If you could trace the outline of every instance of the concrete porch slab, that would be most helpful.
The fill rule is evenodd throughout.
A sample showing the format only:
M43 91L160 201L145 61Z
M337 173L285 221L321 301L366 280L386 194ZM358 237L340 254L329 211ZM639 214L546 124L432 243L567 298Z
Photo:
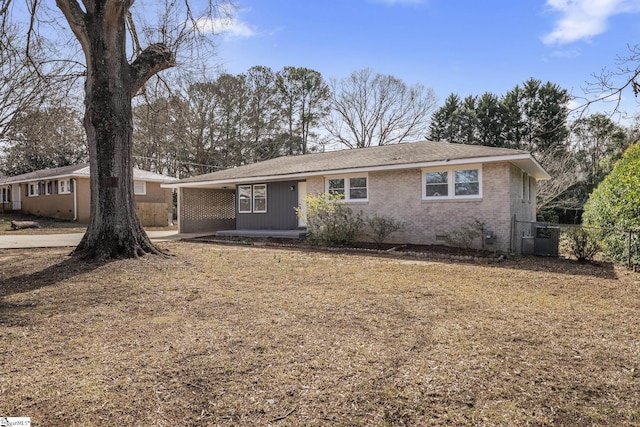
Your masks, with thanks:
M306 238L306 231L298 229L296 230L221 230L216 232L215 235L221 237L241 237L264 238L277 238L298 239L302 239Z

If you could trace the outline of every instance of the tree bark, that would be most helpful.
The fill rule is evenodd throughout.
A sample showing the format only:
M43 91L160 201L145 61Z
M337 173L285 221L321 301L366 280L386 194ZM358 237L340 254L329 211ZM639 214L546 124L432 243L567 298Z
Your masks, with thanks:
M125 17L131 2L124 0L96 0L84 3L87 9L84 13L75 0L57 0L57 4L63 12L85 52L87 71L85 86L85 110L84 123L89 149L91 180L91 207L90 222L84 237L73 253L83 258L102 259L136 257L149 253L163 254L151 241L141 225L136 212L132 162L132 97L148 78L159 71L174 65L174 55L162 45L153 45L143 51L132 65L126 59L126 38Z

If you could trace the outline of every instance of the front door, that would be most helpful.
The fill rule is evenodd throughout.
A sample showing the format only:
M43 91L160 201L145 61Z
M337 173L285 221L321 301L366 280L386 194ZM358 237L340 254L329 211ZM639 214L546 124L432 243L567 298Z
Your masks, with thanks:
M298 206L301 211L303 215L298 217L298 227L306 227L305 217L306 215L306 202L305 198L307 194L307 182L298 182Z

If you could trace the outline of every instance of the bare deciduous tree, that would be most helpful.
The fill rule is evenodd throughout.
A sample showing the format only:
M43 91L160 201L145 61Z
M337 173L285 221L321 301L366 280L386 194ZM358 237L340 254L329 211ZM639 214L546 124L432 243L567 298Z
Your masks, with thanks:
M427 133L430 115L436 106L437 99L432 89L428 89L421 85L408 86L401 80L390 75L374 74L371 69L363 69L352 73L349 77L338 81L332 81L331 113L324 121L324 125L334 141L351 148L360 148L397 143L410 139L424 138Z
M551 212L555 210L580 210L584 201L579 198L578 193L570 191L583 179L580 170L580 165L576 160L575 155L572 151L564 149L553 152L548 152L539 154L538 159L552 178L549 180L539 182L537 189L537 208L539 212Z
M142 227L136 213L133 183L132 158L132 99L150 78L163 70L176 65L176 53L186 46L193 52L204 45L186 45L204 34L198 30L204 26L203 21L214 19L219 10L217 0L209 0L201 11L197 11L187 2L165 2L160 6L146 4L144 10L133 10L134 0L85 0L81 3L76 0L56 0L56 5L82 49L85 72L84 125L88 141L91 172L91 214L88 229L75 251L76 256L93 259L105 259L121 257L135 257L150 253L162 253L151 242ZM31 24L35 23L40 7L47 7L36 0L26 0L27 11L31 16ZM0 0L1 25L5 28L8 14L12 12L12 0ZM36 35L44 36L34 30L39 26L29 25L28 37L31 42ZM154 21L154 25L145 25L144 20Z
M34 43L30 49L28 58L24 55L27 39L19 35L19 27L0 21L1 25L0 31L0 142L4 139L14 119L18 113L36 109L47 100L49 105L53 105L62 97L58 88L59 81L55 81L48 76L43 75L40 71L42 64L46 62L42 45ZM57 75L65 72L59 66L48 70Z
M620 109L623 99L625 93L630 91L637 99L640 92L640 45L628 45L628 49L629 53L625 56L620 55L616 58L614 67L610 68L604 68L598 73L593 73L593 80L586 85L583 89L585 95L580 97L576 96L575 100L578 105L573 111L577 112L579 118L588 114L591 106L595 104L604 103L610 105L610 115L622 115L625 113Z
M6 147L0 159L0 171L8 175L16 175L31 172L36 170L71 165L87 161L86 139L83 131L80 111L63 104L58 106L43 106L39 108L22 109L15 113L5 133Z

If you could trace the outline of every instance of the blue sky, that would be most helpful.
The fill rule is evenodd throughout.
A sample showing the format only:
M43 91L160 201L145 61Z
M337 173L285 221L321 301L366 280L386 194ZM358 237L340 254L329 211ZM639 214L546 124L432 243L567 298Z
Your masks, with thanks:
M441 102L451 91L461 95L479 95L487 91L500 95L531 77L556 83L577 95L582 95L582 87L605 67L615 68L615 58L629 54L628 45L640 42L640 0L321 0L293 1L277 0L236 0L237 12L218 29L224 28L215 62L231 73L240 73L255 65L264 65L276 70L289 65L316 69L327 79L346 77L353 71L368 67L379 73L395 75L410 84L420 83L435 90ZM627 96L627 110L634 114L637 107L630 92Z

